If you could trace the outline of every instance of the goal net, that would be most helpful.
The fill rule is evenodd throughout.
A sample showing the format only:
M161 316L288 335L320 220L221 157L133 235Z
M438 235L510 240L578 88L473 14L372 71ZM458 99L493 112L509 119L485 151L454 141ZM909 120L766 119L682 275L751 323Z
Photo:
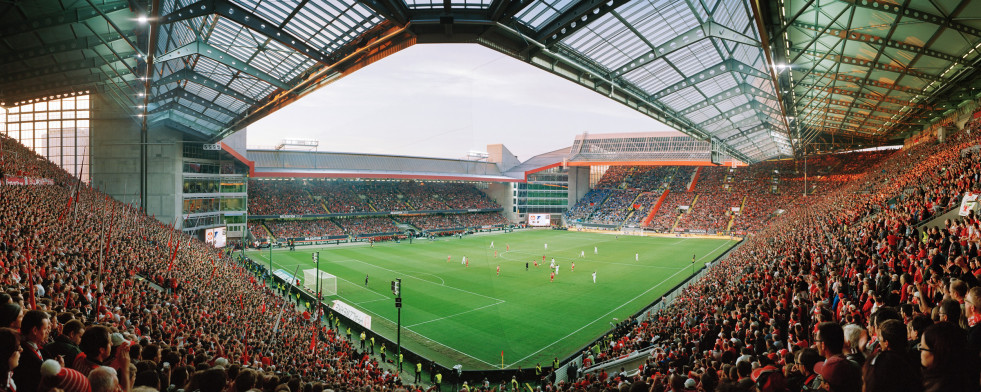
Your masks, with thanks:
M337 293L337 277L323 271L319 271L315 269L303 270L303 286L312 292L316 292L318 283L319 280L321 292L324 297L338 294Z

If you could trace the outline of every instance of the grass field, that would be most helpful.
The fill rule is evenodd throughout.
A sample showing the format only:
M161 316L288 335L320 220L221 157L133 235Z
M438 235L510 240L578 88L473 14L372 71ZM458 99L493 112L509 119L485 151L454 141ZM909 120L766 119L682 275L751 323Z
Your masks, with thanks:
M327 300L340 299L372 316L372 330L394 341L396 313L390 282L396 278L402 278L402 343L404 347L445 365L462 364L467 370L501 368L503 350L505 367L533 367L535 363L550 364L553 358L568 355L609 329L614 318L623 319L646 306L692 273L692 255L696 255L696 269L734 246L736 241L712 239L642 237L544 230L504 233L408 242L345 246L303 247L294 252L273 250L273 267L289 270L313 268L311 252L320 251L320 269L338 277L338 296ZM269 263L269 250L250 252L250 257L261 263ZM550 282L549 264L554 257L560 268L554 282ZM468 267L460 264L464 255L470 260ZM594 271L597 275L595 285L591 277Z

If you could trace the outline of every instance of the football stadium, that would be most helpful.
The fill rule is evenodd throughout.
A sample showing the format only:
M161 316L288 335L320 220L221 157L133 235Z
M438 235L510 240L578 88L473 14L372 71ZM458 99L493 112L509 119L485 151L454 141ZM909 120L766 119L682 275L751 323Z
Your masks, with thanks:
M0 330L0 392L27 392L622 391L981 391L981 222L977 215L981 174L981 2L969 0L443 0L8 0L0 3ZM481 89L428 104L440 114L469 116L470 141L499 138L474 150L431 153L451 134L370 92L354 93L344 83L403 58L422 46L450 52L476 47L499 58L466 65L466 76L556 82L641 119L643 131L628 131L604 117L609 107L575 113L581 129L565 129L555 113L520 107L543 96L530 96L487 120L472 111ZM344 123L310 102L317 93L343 90L339 99L370 108L369 118ZM282 117L317 124L315 138L287 126L270 133L261 124ZM526 127L483 132L471 124L518 117ZM380 142L369 128L386 117L403 121ZM534 74L491 74L515 63ZM361 137L353 152L336 146ZM449 75L427 82L452 84Z

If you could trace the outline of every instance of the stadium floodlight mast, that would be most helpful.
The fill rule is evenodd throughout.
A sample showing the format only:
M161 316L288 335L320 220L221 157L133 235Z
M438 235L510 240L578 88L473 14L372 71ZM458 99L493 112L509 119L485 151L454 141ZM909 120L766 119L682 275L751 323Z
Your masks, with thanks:
M397 352L396 350L397 367L401 372L401 344L400 340L401 334L401 310L402 306L401 289L401 279L397 278L391 282L392 291L395 296L395 306L397 310Z

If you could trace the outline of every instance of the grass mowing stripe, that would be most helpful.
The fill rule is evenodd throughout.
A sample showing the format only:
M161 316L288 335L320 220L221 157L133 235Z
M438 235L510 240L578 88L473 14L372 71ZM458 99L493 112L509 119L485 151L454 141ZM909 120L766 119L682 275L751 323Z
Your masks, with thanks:
M607 328L601 321L610 316L624 318L659 298L666 289L682 281L691 266L691 254L701 255L700 260L712 260L734 241L689 238L618 236L608 234L531 230L490 236L480 235L440 240L377 244L373 247L350 245L309 248L296 252L274 252L274 260L287 264L294 262L312 266L307 249L321 252L321 269L339 277L338 288L346 301L378 319L372 329L393 341L395 336L395 308L378 296L391 297L388 279L403 278L402 322L412 329L403 328L403 347L449 366L459 363L469 368L499 367L501 350L510 358L524 358L510 366L533 367L536 361L548 363L555 356L564 356L606 332ZM523 264L541 259L555 257L562 269L550 283L548 264L526 270ZM367 272L372 277L368 288L351 282L362 281ZM459 264L465 254L470 260L469 267ZM590 276L593 271L599 272L595 285ZM577 269L571 271L570 262L575 262ZM502 269L499 277L495 270L499 264ZM260 259L268 260L265 254L257 253ZM599 248L599 254L593 254L593 247ZM635 262L635 253L643 256ZM496 248L488 248L492 240Z
M561 341L566 339L593 324L607 317L615 311L631 303L651 291L660 286L671 278L688 269L687 267L683 267L674 273L674 274L628 301L611 310L590 323L583 326L560 339L517 361L506 366L510 367L518 364L532 356ZM713 251L698 259L698 261L703 260L716 250L728 244L728 242L726 242L713 250Z

